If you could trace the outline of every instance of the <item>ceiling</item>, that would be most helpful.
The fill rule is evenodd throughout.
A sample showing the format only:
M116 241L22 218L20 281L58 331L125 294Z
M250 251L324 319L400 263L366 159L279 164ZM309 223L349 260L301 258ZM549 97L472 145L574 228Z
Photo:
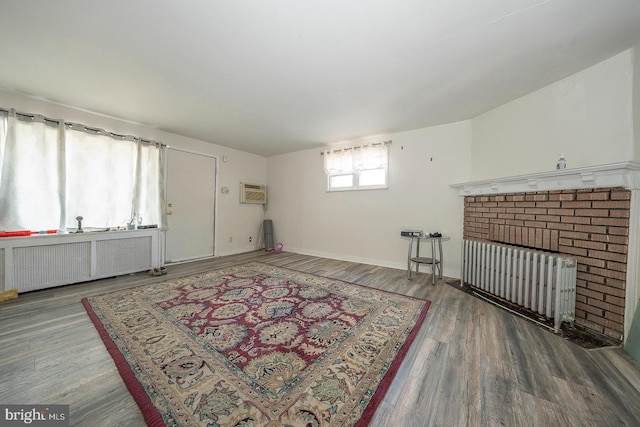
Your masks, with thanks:
M67 0L63 1L4 0L0 10L0 88L265 156L297 151L364 136L407 130L469 119L597 63L631 47L640 42L640 0L384 0L372 1L314 0L176 1L126 0Z

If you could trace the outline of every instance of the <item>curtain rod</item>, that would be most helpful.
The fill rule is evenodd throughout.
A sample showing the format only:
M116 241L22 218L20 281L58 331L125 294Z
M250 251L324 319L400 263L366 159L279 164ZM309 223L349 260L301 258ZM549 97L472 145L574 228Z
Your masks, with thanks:
M143 143L161 146L167 146L167 145L159 141L138 137L131 135L125 135L107 131L100 128L90 127L79 123L67 122L62 119L52 119L40 114L34 114L18 112L14 109L7 110L7 109L0 107L0 113L10 114L12 110L16 116L20 116L31 120L40 119L46 123L51 123L57 125L61 123L66 127L73 130L102 135L109 136L116 139L124 139L131 138L136 141L139 141Z
M335 152L339 152L344 150L359 149L370 146L387 145L388 145L392 144L392 140L388 140L388 141L379 142L367 144L363 144L359 146L357 146L342 148L334 150L330 150L330 149L325 150L320 153L321 156L325 155L325 153Z

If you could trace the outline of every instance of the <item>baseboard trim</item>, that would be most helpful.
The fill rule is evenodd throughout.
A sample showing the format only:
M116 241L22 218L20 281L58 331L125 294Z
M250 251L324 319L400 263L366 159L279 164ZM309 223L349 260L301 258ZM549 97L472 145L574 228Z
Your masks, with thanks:
M357 257L341 254L328 253L319 251L307 250L296 248L285 248L286 251L303 255L315 256L325 258L343 261L346 261L378 266L403 270L407 270L407 262L392 262L385 260L373 259ZM460 279L460 271L445 268L443 272L444 276L451 278Z

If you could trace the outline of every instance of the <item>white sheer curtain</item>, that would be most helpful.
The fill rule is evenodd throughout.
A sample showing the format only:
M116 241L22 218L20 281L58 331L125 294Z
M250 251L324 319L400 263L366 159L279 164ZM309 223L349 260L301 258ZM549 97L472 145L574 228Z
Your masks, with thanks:
M156 143L145 142L136 137L115 135L101 130L88 130L78 125L73 125L67 132L66 144L67 162L67 179L66 194L68 215L65 227L75 228L77 216L83 216L83 226L101 228L126 225L130 222L163 226L161 209L164 205L164 167L163 146Z
M141 216L143 223L148 224L157 224L164 230L166 226L166 218L164 206L166 205L165 192L164 193L165 172L166 146L162 145L150 144L144 142L138 141L137 146L137 156L134 194L132 206L135 213Z
M100 228L125 224L131 220L134 190L136 161L136 143L130 140L113 138L109 135L103 135L74 130L68 131L66 148L67 158L67 178L66 195L68 216L66 220L66 228L75 228L77 223L75 217L83 216L83 226Z
M355 171L380 168L386 166L388 161L388 148L386 144L380 143L381 144L366 145L324 152L324 169L326 174L339 173L351 173Z
M354 168L361 171L364 170L378 169L386 166L388 159L388 149L387 145L380 143L381 144L367 145L356 148L354 154Z
M83 216L83 228L103 228L127 225L134 216L141 217L142 223L163 226L167 223L162 215L164 204L164 161L166 146L152 141L142 141L138 138L116 135L97 129L88 129L83 126L45 119L40 116L23 115L11 110L8 114L0 115L0 207L0 230L16 230L75 229L77 225L76 216Z
M353 148L346 148L348 149L343 149L324 152L324 170L327 175L338 174L344 174L353 173L354 169L354 163Z
M61 228L61 221L64 215L64 206L57 188L64 182L63 166L64 144L64 127L56 122L46 120L41 116L26 116L17 114L12 109L4 119L5 126L0 137L4 136L0 144L2 161L0 179L0 230L41 230Z

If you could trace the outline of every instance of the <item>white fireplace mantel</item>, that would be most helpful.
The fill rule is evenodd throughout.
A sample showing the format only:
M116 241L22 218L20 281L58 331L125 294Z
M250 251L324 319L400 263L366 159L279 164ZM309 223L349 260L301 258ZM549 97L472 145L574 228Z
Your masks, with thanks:
M640 163L629 161L616 163L549 171L531 174L474 181L449 185L453 188L457 189L460 196L466 196L539 191L571 190L580 189L610 187L622 187L632 190L640 189Z

